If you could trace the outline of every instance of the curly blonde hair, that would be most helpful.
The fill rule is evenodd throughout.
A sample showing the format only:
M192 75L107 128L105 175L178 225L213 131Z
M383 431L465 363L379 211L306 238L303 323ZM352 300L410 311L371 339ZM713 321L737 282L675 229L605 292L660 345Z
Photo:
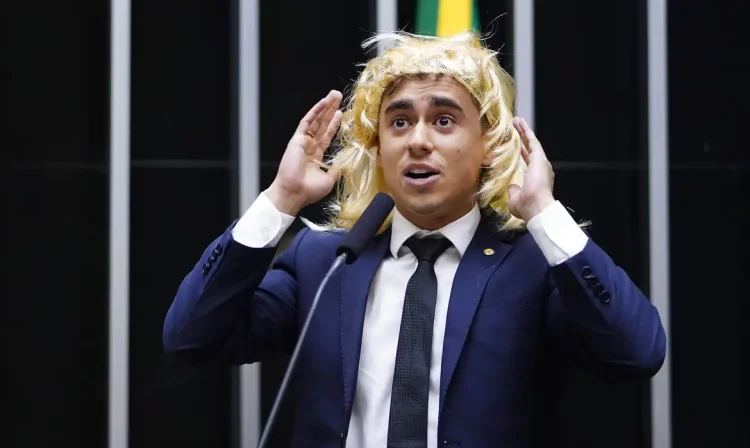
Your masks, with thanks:
M362 46L367 49L381 42L392 41L392 46L365 64L362 72L354 84L342 116L336 149L329 163L331 167L340 170L342 178L336 190L335 200L328 206L332 219L321 227L325 229L342 229L351 228L377 193L388 192L382 171L377 162L379 114L382 99L394 90L399 81L412 77L435 76L449 76L464 86L477 103L486 137L486 150L494 153L491 165L483 170L477 200L481 209L498 212L501 231L522 229L526 223L508 212L508 188L510 184L522 185L525 163L521 155L521 140L512 123L514 106L515 88L513 79L499 64L496 53L484 47L479 36L471 32L440 38L398 32L377 35L365 41ZM392 214L382 226L381 231L390 226Z

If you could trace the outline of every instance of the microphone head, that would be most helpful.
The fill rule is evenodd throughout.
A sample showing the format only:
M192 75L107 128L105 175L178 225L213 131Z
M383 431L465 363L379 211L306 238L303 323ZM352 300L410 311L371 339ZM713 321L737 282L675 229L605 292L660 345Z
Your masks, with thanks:
M378 193L373 199L357 221L344 237L342 242L338 247L336 251L336 256L347 254L347 264L353 263L363 251L366 246L374 237L390 213L394 206L394 201L390 196L384 193Z

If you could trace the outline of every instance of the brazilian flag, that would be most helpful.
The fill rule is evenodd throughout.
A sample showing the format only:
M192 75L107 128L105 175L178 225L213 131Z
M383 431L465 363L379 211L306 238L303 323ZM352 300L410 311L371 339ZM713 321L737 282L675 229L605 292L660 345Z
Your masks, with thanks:
M469 30L480 31L479 17L476 0L418 0L417 7L416 33L422 35L428 35L440 37L445 37L453 35Z

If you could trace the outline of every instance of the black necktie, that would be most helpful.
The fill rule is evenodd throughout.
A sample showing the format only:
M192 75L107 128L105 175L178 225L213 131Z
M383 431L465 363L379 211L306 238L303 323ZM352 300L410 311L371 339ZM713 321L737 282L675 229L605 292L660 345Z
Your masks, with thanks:
M434 313L437 294L437 281L434 269L434 262L451 244L449 240L442 238L422 238L412 237L404 243L418 259L418 267L408 282L404 302L393 380L388 433L388 448L427 448L427 428L429 384Z

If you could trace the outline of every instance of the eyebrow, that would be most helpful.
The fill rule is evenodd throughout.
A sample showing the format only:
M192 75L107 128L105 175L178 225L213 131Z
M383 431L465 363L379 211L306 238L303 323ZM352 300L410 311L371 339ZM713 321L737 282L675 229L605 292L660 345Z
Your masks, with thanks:
M430 96L430 106L435 107L445 107L453 109L463 113L463 109L456 101L451 98L442 96ZM409 111L414 110L414 104L412 100L408 99L401 99L392 102L386 107L385 112L387 114L394 111Z
M463 110L459 104L454 99L446 97L438 96L432 96L430 100L431 106L445 107L453 109L463 113Z
M414 105L412 100L404 99L400 99L402 100L397 100L390 103L385 110L386 115L387 114L394 111L407 111L414 110Z

